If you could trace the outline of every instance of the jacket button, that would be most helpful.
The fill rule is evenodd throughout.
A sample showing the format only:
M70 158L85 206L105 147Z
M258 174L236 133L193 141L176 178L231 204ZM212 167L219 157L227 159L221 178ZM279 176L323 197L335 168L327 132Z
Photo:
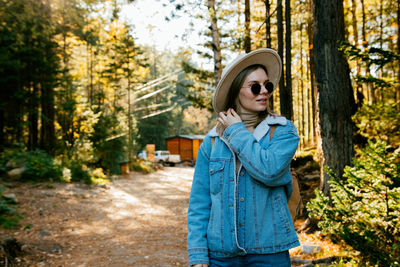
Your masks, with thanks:
M243 170L242 172L241 170L240 175L243 176L244 174Z
M242 227L243 225L244 224L240 222L239 225L240 226Z
M243 196L242 198L241 196L240 201L243 202L244 200Z

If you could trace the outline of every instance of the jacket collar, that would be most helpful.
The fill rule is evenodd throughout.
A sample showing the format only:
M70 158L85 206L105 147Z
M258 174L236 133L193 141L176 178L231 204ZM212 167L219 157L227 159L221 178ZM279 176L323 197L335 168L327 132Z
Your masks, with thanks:
M287 124L287 120L285 117L279 116L274 116L268 115L256 128L253 133L253 134L257 141L260 141L262 137L266 135L268 133L270 126L275 125L281 125L283 126ZM218 135L217 131L216 130L216 126L210 131L209 135L212 137L217 137Z

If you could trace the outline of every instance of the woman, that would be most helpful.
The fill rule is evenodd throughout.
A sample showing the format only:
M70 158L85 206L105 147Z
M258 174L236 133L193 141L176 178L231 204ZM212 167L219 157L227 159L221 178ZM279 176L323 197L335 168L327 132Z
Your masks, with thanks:
M298 246L299 242L288 210L287 201L292 192L292 179L290 171L290 163L297 148L299 139L295 126L285 118L272 114L268 107L269 99L280 78L282 65L279 55L273 49L258 49L247 54L241 55L225 68L220 81L217 86L213 101L213 107L219 116L217 126L206 135L198 153L188 209L188 241L189 265L195 266L290 266L289 249ZM270 129L274 130L273 136Z

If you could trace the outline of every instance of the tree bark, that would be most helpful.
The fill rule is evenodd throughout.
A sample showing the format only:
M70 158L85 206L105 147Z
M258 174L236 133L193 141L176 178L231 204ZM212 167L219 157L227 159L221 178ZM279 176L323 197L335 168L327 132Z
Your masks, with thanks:
M356 14L357 8L357 4L355 0L351 0L351 4L352 4L351 8L352 18L352 24L354 40L354 45L358 47L358 33L357 18ZM356 85L356 98L358 108L359 108L363 105L362 104L364 98L362 86L358 82ZM356 66L356 72L359 77L360 74L360 69L361 63L359 59L357 59Z
M270 1L269 0L265 0L266 14L265 13L266 19L266 46L267 48L271 48L272 39L271 36L271 21L270 17L271 9Z
M397 46L397 54L400 55L400 1L397 1L397 24L398 28ZM398 60L398 67L397 65L398 70L398 74L397 78L398 84L396 92L396 102L400 100L400 60ZM399 104L398 107L400 107Z
M238 17L237 24L237 28L240 29L242 28L241 23L241 13L242 15L241 6L241 0L237 0L237 19ZM239 34L237 40L238 52L241 53L242 49L242 38L241 34Z
M43 52L44 56L47 60L46 60L49 65L49 71L41 74L41 94L40 98L41 106L41 111L42 113L40 117L41 118L40 139L40 148L52 155L54 155L56 142L55 129L55 97L54 90L57 73L54 69L50 70L50 68L58 68L58 65L54 62L57 62L56 57L57 59L56 52L52 46L51 36L47 36L50 39L46 40L46 47ZM46 14L46 18L50 21L51 15L51 8L50 1L46 0L43 8Z
M352 24L354 40L354 45L357 46L358 46L358 33L357 18L356 14L357 8L356 4L357 6L356 0L351 0L352 5L351 9L352 17ZM357 64L356 67L357 71L357 75L361 74L360 73L360 64Z
M300 28L300 39L299 37L300 43L300 84L299 88L300 102L299 106L300 110L299 115L300 113L299 121L301 125L302 133L300 136L300 143L302 143L303 148L304 146L307 135L308 138L308 126L307 129L305 123L307 120L307 126L309 125L308 118L305 111L307 107L307 102L308 104L307 98L304 97L304 81L303 58L303 41L302 37L303 31L303 23L301 23Z
M327 165L341 179L344 167L351 164L351 160L353 155L353 144L352 140L353 132L353 125L351 118L355 103L349 74L350 72L348 64L343 54L338 49L338 41L345 40L344 31L345 33L343 2L340 0L313 0L314 4L314 16L315 24L314 39L316 79L320 94L319 97L319 102L322 144L324 160L320 166ZM325 195L330 195L330 188L327 182L331 179L324 170L322 177L321 188Z
M285 20L286 24L285 39L285 44L286 48L285 53L286 72L285 70L286 78L285 93L281 95L281 113L288 119L293 121L293 112L292 89L291 65L292 56L291 55L291 11L290 0L285 0Z
M244 44L245 52L248 53L251 51L251 46L250 27L250 0L245 0L245 35Z
M221 51L220 44L219 33L217 25L217 19L215 7L215 1L213 0L208 0L207 4L208 4L209 17L211 25L212 41L212 46L214 58L214 76L215 84L217 84L221 77L222 72L221 61Z
M265 13L266 19L265 18L266 30L266 46L267 48L271 48L272 41L271 34L271 21L270 17L271 9L270 1L269 0L265 0L266 14ZM273 94L272 94L269 99L269 102L271 110L275 109L274 108L274 103Z
M284 67L283 69L284 63L284 57L283 53L284 53L283 32L283 15L282 4L282 0L278 0L277 3L277 27L278 47L278 53L282 60L282 74L279 82L280 106L280 112L283 116L282 107L282 101L284 101L283 97L285 94L285 82Z
M358 33L357 18L356 14L357 6L356 0L351 0L352 5L351 9L352 17L352 24L354 40L354 44L357 45L358 45Z
M365 5L364 0L361 0L362 12L362 45L363 43L364 52L366 52L368 48L367 40L366 25L366 20ZM366 86L366 94L368 99L368 103L371 104L375 102L375 99L373 90L371 86L367 83ZM368 77L370 73L369 67L367 65L366 67L365 76L367 76Z
M132 136L132 128L131 109L131 79L130 60L130 44L128 40L127 54L127 58L126 56L127 61L126 64L127 64L126 69L127 86L128 102L128 110L127 114L128 124L128 160L130 163L133 158L132 151L132 141L133 143Z
M307 20L307 29L309 52L308 62L309 66L309 71L310 77L309 77L311 84L311 91L312 111L312 115L313 129L312 127L313 142L314 144L318 143L317 138L317 134L319 125L317 122L318 115L317 114L317 107L318 89L316 85L315 74L314 54L313 39L313 28L314 28L312 16L313 6L312 0L308 0L308 11L310 16Z
M4 133L5 125L5 120L4 111L2 110L0 110L0 152L2 152L4 148L5 144L5 137Z
M383 12L384 6L383 0L380 0L379 16L380 18L379 29L380 27L379 36L380 49L384 49L383 44L384 40L383 33L384 29L384 25L383 21L385 20ZM376 93L377 93L377 97L382 103L384 100L384 92L383 88L379 88ZM381 78L382 80L383 74L383 70L384 69L380 68L379 73L379 78Z
M55 149L55 125L54 127L55 119L54 96L54 90L50 84L46 84L42 87L41 106L42 110L41 121L40 147L46 151L50 154L53 154Z
M31 150L38 148L38 114L39 110L38 103L38 90L37 85L32 83L30 90L29 105L28 116L29 130L28 145L28 149Z

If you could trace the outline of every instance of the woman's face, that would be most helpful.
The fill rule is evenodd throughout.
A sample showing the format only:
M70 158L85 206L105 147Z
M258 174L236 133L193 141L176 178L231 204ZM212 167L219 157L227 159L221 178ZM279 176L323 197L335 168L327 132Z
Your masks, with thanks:
M261 112L266 110L268 102L270 95L264 86L267 81L269 81L266 72L262 68L258 68L250 73L246 78L241 89L239 93L239 100L241 105L245 111L254 112ZM251 90L251 85L257 83L262 84L260 94L254 95Z

